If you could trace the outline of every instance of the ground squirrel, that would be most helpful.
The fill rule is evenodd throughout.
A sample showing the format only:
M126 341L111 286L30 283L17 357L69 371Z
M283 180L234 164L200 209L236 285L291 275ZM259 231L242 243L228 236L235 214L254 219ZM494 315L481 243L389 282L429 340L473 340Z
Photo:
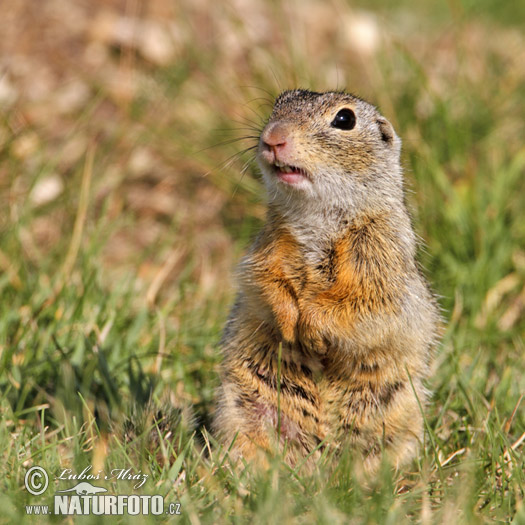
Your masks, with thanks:
M414 457L424 432L421 408L429 395L423 384L437 339L438 309L415 260L416 240L404 201L402 169L400 163L400 141L391 124L368 102L344 92L317 93L301 89L282 92L260 137L257 156L269 197L266 223L240 265L238 295L225 329L221 344L224 354L215 424L217 436L235 456L254 457L259 449L268 450L279 443L290 465L307 456L314 459L326 444L340 449L348 445L363 453L365 466L373 469L384 450L396 466Z

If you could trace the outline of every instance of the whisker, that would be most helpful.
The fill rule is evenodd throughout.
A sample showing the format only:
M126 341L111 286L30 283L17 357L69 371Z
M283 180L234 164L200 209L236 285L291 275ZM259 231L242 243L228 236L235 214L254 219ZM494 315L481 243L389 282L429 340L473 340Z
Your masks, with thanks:
M259 121L261 124L265 121L264 117L257 112L253 107L249 106L248 105L248 109L257 117L258 117Z
M214 132L215 131L218 132L227 133L235 131L244 130L256 130L252 127L244 126L245 127L231 128L233 127L223 128L215 128ZM234 120L233 122L235 122L238 124L242 124L244 123L240 122Z
M266 103L264 104L273 104L273 102L272 100L265 97L257 97L250 99L247 103L247 105L251 103L257 101L262 100Z
M255 89L259 90L265 93L271 98L267 99L273 104L273 102L272 102L275 98L275 94L262 87L258 86L244 85L246 86L240 86L244 88Z
M246 161L241 170L240 174L241 174L240 178L238 182L235 186L231 196L233 198L235 195L242 182L244 176L247 170L252 163L255 162L256 158L255 156L253 157L247 161Z
M262 124L256 126L255 124L235 120L232 122L234 122L241 125L246 126L246 129L250 130L259 134L262 132L263 126Z
M238 142L244 140L258 140L259 138L258 136L254 136L249 135L245 136L229 139L219 142L207 147L200 150L195 151L194 153L196 154L204 152L216 147L227 145Z
M252 127L253 126L242 126L244 127L228 128L217 128L216 131L218 132L222 132L227 133L237 131L254 131L258 133L260 133L261 129ZM239 124L243 124L243 123L235 121L233 121L238 123Z
M264 119L263 121L260 116L255 112L256 116L259 118L259 122L252 120L247 117L243 115L236 114L239 118L244 120L244 122L240 121L242 122L237 121L237 122L242 123L246 125L250 124L254 126L257 129L261 129L264 123ZM251 107L252 111L254 111Z
M259 145L257 144L237 152L229 157L224 161L217 166L218 167L213 168L204 174L203 177L206 177L216 169L223 170L229 167L234 162L236 158L241 156L248 152L248 151L256 149Z
M283 91L281 84L273 67L270 68L273 77L278 87L279 91Z

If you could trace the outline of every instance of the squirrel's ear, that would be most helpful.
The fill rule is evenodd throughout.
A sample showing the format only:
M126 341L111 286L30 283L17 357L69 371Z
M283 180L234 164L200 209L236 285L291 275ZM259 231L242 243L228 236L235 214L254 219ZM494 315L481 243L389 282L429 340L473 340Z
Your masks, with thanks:
M386 143L390 145L393 144L396 135L392 126L386 119L381 117L377 119L377 122L381 136L381 139Z

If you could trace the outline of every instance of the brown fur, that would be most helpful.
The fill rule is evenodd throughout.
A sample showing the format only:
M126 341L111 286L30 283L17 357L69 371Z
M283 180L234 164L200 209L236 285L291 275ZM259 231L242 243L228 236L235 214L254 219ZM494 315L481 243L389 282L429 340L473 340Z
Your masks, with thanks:
M370 104L345 93L314 93L298 90L281 94L260 140L259 159L270 195L267 223L239 268L240 292L222 338L224 357L215 427L218 437L228 446L234 439L233 454L255 459L258 451L286 445L286 460L292 465L316 449L350 445L361 451L369 468L374 468L383 448L397 465L405 462L415 455L424 429L418 401L424 406L428 395L423 385L437 336L438 315L435 303L415 263L415 240L403 199L398 139L390 124ZM299 188L280 182L270 159L275 159L305 172L306 179ZM332 129L331 123L340 108L350 108L356 113L356 128L351 130ZM277 360L281 344L281 364Z

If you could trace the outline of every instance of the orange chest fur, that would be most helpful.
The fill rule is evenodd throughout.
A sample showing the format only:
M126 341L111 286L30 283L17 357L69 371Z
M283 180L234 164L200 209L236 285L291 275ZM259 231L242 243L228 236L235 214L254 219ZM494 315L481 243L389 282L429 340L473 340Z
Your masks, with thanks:
M260 287L282 287L297 304L314 300L322 306L322 301L354 304L357 309L365 307L369 311L388 306L392 299L393 288L390 281L395 270L397 255L393 250L385 252L385 245L379 236L358 230L357 234L351 231L329 244L317 255L315 263L309 262L313 259L306 257L307 246L300 245L287 230L276 230L265 243L255 247L251 255L253 277Z

